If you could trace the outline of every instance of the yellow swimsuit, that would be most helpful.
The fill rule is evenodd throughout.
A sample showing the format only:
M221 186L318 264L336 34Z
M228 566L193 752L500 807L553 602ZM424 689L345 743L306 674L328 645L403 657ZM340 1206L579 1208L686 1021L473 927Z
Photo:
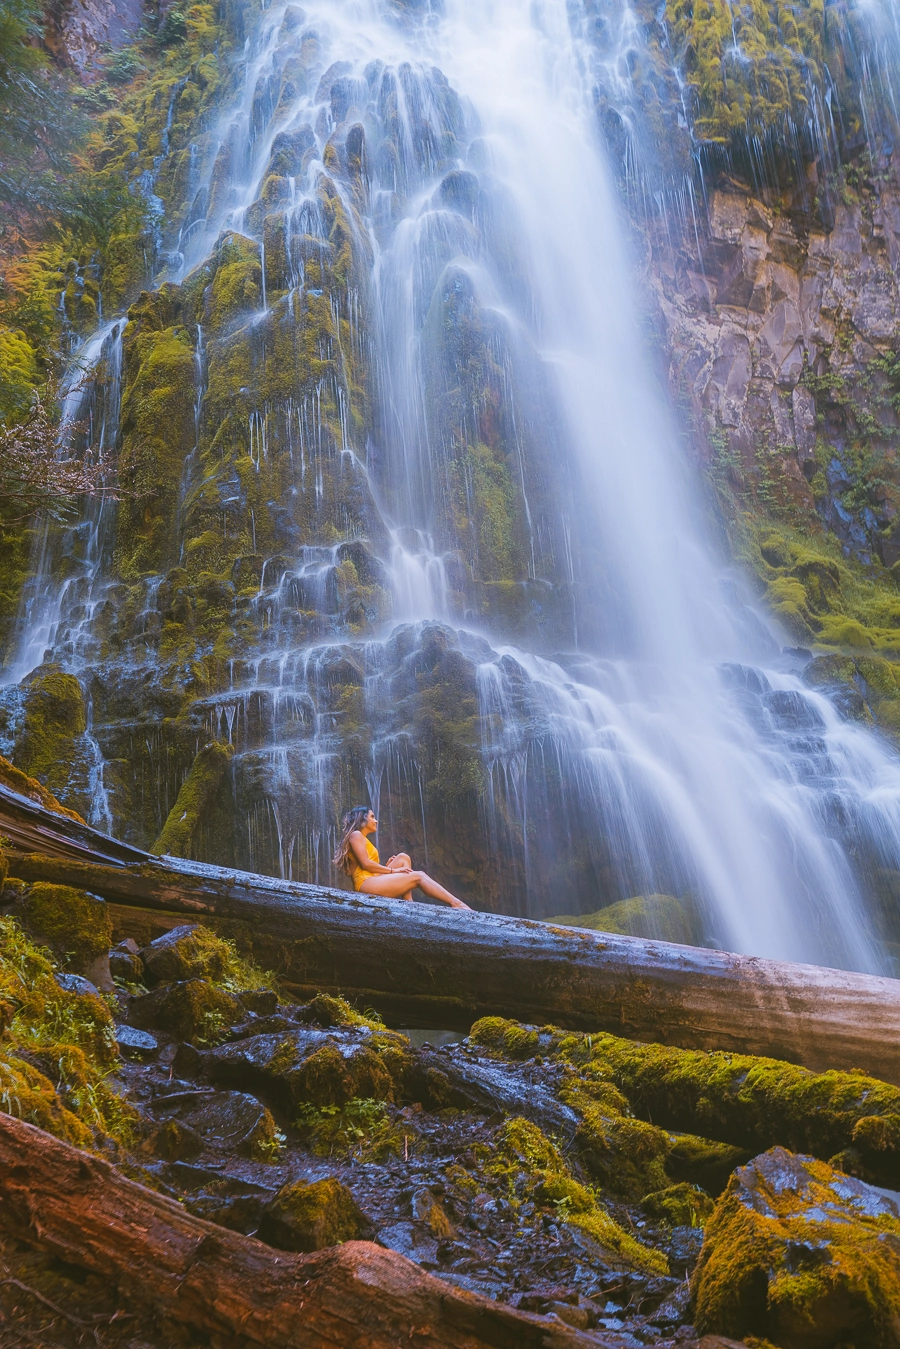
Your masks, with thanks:
M372 872L356 864L351 872L351 876L355 890L357 891L361 890L362 884L375 873ZM368 837L366 837L365 842L368 855L373 862L379 863L379 853Z

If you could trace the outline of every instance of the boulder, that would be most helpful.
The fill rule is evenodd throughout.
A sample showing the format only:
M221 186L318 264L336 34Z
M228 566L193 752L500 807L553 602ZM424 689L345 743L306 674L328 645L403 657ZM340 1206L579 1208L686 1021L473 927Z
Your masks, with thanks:
M301 1182L285 1185L270 1203L264 1214L257 1234L260 1239L282 1250L310 1252L359 1238L365 1233L369 1225L349 1190L332 1176L309 1184Z
M183 925L172 929L153 941L139 952L148 982L156 984L188 980L194 978L221 979L227 969L230 953L225 943L208 929L197 925Z
M129 1007L129 1019L140 1029L157 1029L173 1034L186 1041L199 1044L213 1044L221 1040L226 1028L243 1017L244 1010L236 997L202 979L195 978L161 987L134 999Z
M144 968L137 944L132 938L128 938L110 951L109 956L109 966L111 977L127 984L137 984L142 982L144 978Z
M257 1035L221 1046L210 1054L204 1066L205 1074L216 1084L260 1093L283 1110L291 1111L303 1104L322 1106L342 1106L355 1097L383 1100L393 1098L394 1082L383 1058L365 1043L354 1040L345 1032L343 1038L317 1030L296 1028L288 1034Z
M884 1193L836 1170L824 1162L775 1147L736 1171L707 1225L704 1244L692 1281L696 1325L700 1333L765 1337L784 1349L833 1349L846 1344L892 1349L900 1345L900 1207Z
M47 945L65 968L87 977L106 992L112 988L108 964L108 953L111 942L112 928L108 907L105 901L74 887L43 882L34 883L23 902L20 916L25 927L36 940Z
M219 1092L189 1116L190 1127L203 1137L210 1146L261 1159L270 1155L277 1143L277 1130L270 1111L254 1097L245 1092Z

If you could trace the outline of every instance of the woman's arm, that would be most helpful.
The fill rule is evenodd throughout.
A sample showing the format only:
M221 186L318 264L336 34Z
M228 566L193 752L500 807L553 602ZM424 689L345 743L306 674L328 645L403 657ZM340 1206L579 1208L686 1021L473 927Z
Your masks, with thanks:
M350 850L361 868L373 874L391 874L393 869L375 862L370 857L366 848L365 839L361 831L354 831L350 836L348 842Z

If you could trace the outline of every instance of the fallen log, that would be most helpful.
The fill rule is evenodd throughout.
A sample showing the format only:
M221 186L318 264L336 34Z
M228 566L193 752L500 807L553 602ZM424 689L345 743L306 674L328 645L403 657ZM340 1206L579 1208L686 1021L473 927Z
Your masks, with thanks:
M70 855L63 848L68 823L25 801L19 809L19 838L28 833L21 812L35 811L43 828L56 831L58 856L10 852L9 873L26 881L46 880L80 887L113 902L121 926L130 918L137 930L170 927L189 918L207 922L271 969L300 997L320 991L339 992L397 1025L467 1029L478 1016L494 1015L585 1030L606 1030L627 1037L688 1048L717 1049L774 1057L819 1070L857 1068L900 1086L900 981L485 914L472 914L278 880L171 858L145 858L138 863L108 862L111 842L98 835L99 861L84 861L86 837L83 825ZM0 832L5 832L5 797L0 793Z
M130 1304L151 1308L168 1323L238 1349L395 1349L400 1342L427 1349L597 1349L597 1338L456 1288L426 1273L405 1257L368 1242L351 1242L308 1255L287 1254L187 1213L178 1203L129 1180L105 1160L79 1150L18 1119L0 1113L0 1228L12 1236L111 1283Z

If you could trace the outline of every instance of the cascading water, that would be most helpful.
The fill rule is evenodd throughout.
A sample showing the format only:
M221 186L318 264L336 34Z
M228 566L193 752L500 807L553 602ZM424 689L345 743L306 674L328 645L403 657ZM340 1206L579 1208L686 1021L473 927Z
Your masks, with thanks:
M870 923L872 875L900 871L900 763L887 747L804 687L779 639L708 546L672 424L645 358L616 192L598 134L591 88L598 57L581 12L562 0L447 0L440 12L366 0L318 2L263 10L245 50L242 89L202 167L192 147L191 182L200 181L172 254L183 296L205 295L188 335L193 383L167 533L137 522L147 558L122 617L112 613L125 546L105 536L108 506L100 510L72 579L62 583L49 550L25 605L12 675L19 680L48 654L97 690L96 738L131 777L108 801L117 828L172 803L178 784L164 719L178 728L181 764L212 735L236 744L230 802L235 863L325 881L335 815L366 787L387 829L431 859L436 809L461 853L479 836L479 862L451 859L466 893L533 916L588 910L634 894L674 893L695 908L705 940L753 953L873 969L884 965ZM221 610L230 638L179 650L183 628ZM150 701L161 662L170 662L172 690L142 722L125 690ZM221 317L215 297L223 274L248 288L239 317ZM107 405L118 413L118 359L108 355ZM93 338L96 355L123 337L120 323ZM191 689L189 713L173 689ZM463 811L477 801L477 830ZM632 41L624 7L618 30Z

